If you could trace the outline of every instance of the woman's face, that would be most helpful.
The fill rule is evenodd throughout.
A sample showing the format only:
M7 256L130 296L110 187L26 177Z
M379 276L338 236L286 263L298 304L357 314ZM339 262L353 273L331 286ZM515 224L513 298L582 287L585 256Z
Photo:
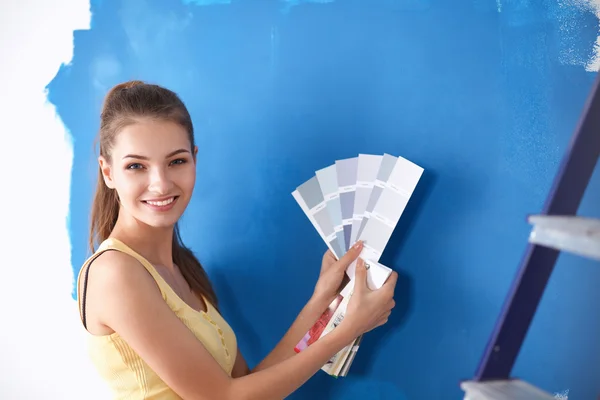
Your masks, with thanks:
M191 149L187 131L176 123L165 121L146 119L127 126L118 133L112 150L110 164L101 156L99 160L105 182L109 188L116 190L121 203L120 218L132 218L151 227L168 227L174 225L182 215L192 195L196 179L195 160L197 148Z

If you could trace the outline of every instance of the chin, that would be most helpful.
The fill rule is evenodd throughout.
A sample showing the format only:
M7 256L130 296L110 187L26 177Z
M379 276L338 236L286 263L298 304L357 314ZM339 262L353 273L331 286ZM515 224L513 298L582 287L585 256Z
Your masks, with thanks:
M174 226L178 221L183 213L178 209L181 207L176 207L166 212L159 212L148 210L143 207L140 211L135 217L141 222L151 227L156 228L170 228Z
M144 218L139 218L139 221L150 227L160 229L171 228L177 223L179 218L171 217L173 218L165 218L167 217L159 218L146 217Z

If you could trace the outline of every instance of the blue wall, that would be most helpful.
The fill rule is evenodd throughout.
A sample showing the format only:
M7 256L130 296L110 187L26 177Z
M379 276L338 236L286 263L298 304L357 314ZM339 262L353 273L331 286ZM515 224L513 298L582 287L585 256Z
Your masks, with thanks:
M529 229L524 216L540 211L595 74L585 72L580 60L589 59L598 30L598 18L581 8L558 6L558 1L505 1L487 0L466 1L406 0L332 1L203 1L182 3L152 0L93 1L92 30L75 32L74 62L62 68L49 86L49 97L73 136L75 153L69 223L75 273L86 256L88 213L97 170L93 149L102 97L109 86L126 79L139 78L163 84L179 92L192 111L199 145L199 175L195 196L183 222L184 237L200 257L215 283L225 315L237 332L243 352L253 366L277 343L311 292L325 247L289 193L318 169L359 153L402 155L426 168L424 176L381 261L400 273L396 312L388 325L367 335L348 377L337 381L319 372L292 399L318 398L347 399L460 399L459 380L472 376L525 248ZM600 392L600 316L584 307L600 304L600 269L592 262L565 255L560 260L513 373L553 392L568 390L572 399L592 398ZM580 212L594 217L600 214L600 176L596 173Z

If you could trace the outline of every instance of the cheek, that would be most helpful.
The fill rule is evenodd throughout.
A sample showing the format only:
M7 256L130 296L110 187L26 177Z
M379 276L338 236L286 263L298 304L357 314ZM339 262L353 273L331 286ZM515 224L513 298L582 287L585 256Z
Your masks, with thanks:
M114 180L116 188L122 203L136 202L139 196L143 194L144 190L144 182L140 179L130 175L124 174L120 174L117 176L115 176Z
M189 193L187 193L188 195L193 189L195 184L196 176L194 168L181 174L177 177L178 185L181 189Z

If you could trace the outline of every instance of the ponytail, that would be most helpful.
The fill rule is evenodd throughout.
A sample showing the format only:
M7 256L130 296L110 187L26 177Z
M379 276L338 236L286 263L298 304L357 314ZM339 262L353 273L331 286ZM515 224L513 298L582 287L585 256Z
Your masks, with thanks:
M119 202L117 196L116 191L107 187L103 179L102 173L99 167L98 174L97 185L92 205L91 216L91 222L89 238L89 247L92 253L95 252L96 246L109 237L116 223L119 211Z
M198 293L204 295L213 306L218 309L218 302L216 294L204 269L192 251L183 244L177 223L174 230L172 251L174 263L178 266L181 273L194 293Z

